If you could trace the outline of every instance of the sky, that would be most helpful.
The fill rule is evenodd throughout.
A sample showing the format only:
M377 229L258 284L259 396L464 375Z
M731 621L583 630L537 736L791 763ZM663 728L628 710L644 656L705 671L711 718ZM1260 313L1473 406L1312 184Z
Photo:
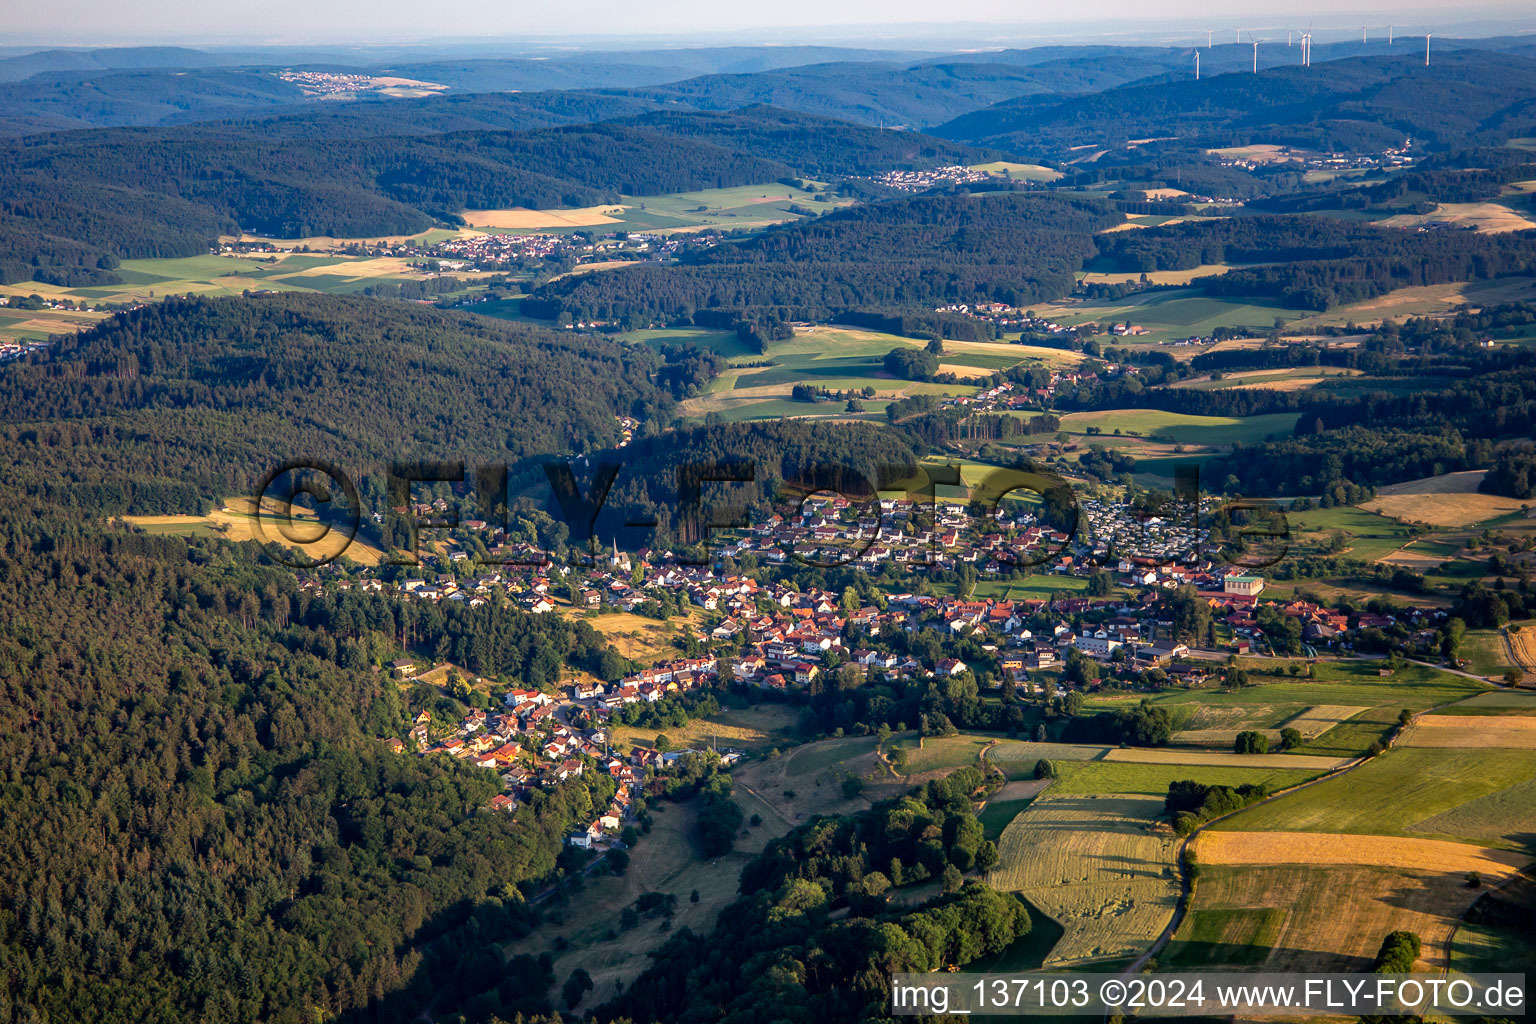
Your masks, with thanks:
M1160 34L1169 23L1234 25L1284 10L1296 21L1297 5L1277 0L1161 0L1151 22L1144 0L1074 0L1069 4L1031 0L953 0L937 6L932 0L823 0L813 4L766 3L761 0L562 0L534 3L523 0L263 0L251 4L213 0L6 0L0 35L8 42L109 45L113 43L178 42L262 44L379 43L459 39L600 38L609 43L639 36L722 43L738 32L742 42L846 43L887 39L919 43L925 35L949 40L973 35L979 42L1026 37L1090 39L1108 34ZM1359 26L1357 12L1402 24L1531 14L1530 0L1489 0L1474 7L1444 4L1439 15L1422 12L1425 5L1387 0L1348 0L1346 16L1336 4L1316 11L1319 23L1332 18ZM933 23L940 11L946 21Z

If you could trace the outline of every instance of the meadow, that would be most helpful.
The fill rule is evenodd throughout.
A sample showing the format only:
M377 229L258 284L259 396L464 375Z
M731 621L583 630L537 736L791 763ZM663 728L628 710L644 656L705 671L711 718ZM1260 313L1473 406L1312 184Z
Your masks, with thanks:
M1062 417L1062 429L1071 433L1085 434L1091 426L1104 435L1113 435L1118 429L1122 434L1164 438L1179 443L1210 445L1227 445L1237 442L1253 444L1273 435L1287 436L1294 430L1297 413L1270 414L1242 417L1201 416L1155 410L1129 409L1074 413Z
M891 349L921 347L924 342L896 335L850 327L815 325L799 327L794 338L771 343L766 353L749 352L722 336L723 332L661 331L634 332L626 336L657 346L693 341L732 359L732 366L708 384L705 393L680 404L685 415L700 419L713 413L730 422L782 417L857 418L881 420L887 406L894 400L919 394L958 396L975 394L975 385L908 381L891 377L883 368L883 358ZM948 342L941 360L944 368L958 377L978 377L1028 361L1042 365L1066 365L1082 358L1074 353L1041 347L990 342ZM863 399L864 413L848 414L843 401L801 402L789 398L795 384L809 384L836 391L875 390L875 398Z
M1244 811L1213 826L1219 830L1348 833L1442 838L1513 850L1526 849L1536 838L1536 800L1530 799L1536 777L1536 750L1427 748L1398 745L1355 770Z

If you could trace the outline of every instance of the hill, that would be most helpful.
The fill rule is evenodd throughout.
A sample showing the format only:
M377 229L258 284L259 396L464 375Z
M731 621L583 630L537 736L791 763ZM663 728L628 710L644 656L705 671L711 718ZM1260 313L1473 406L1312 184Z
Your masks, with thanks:
M578 318L672 322L706 309L713 317L727 311L767 307L769 319L821 319L856 309L913 310L951 301L1001 301L1018 305L1067 294L1083 261L1094 252L1092 233L1120 221L1122 216L1103 201L1017 193L980 196L925 197L849 208L817 219L770 230L747 240L719 245L678 266L644 266L556 281L539 290L524 306L532 315L553 317L564 311Z
M608 447L619 439L618 415L656 417L670 402L647 377L655 361L645 350L559 336L541 329L406 304L296 293L246 299L174 299L117 316L29 361L0 368L7 470L20 493L48 494L59 506L114 512L202 512L212 498L247 492L261 472L284 459L317 457L376 473L388 462L466 458L508 462Z
M278 237L415 234L468 208L588 206L615 201L622 194L649 195L764 182L790 173L778 162L683 137L619 125L596 125L523 132L463 132L433 136L356 139L341 147L319 139L270 140L245 136L219 137L205 129L105 130L40 137L0 145L0 175L9 185L0 207L7 216L0 230L0 282L34 279L70 286L108 281L117 258L195 255L222 233L239 230Z
M933 130L942 137L1050 156L1092 144L1119 148L1131 139L1174 136L1187 143L1213 147L1264 142L1333 149L1374 148L1400 144L1406 136L1442 145L1500 134L1497 143L1522 133L1515 128L1528 123L1536 92L1536 59L1523 54L1464 50L1443 54L1427 69L1417 56L1365 57L1333 61L1308 68L1292 66L1158 83L1140 83L1079 97L1019 97L959 117Z
M941 165L982 162L1001 158L1000 152L955 143L917 132L889 130L763 105L757 105L726 112L665 110L639 115L621 123L743 150L793 167L800 173L814 177L872 174L897 169L919 169Z

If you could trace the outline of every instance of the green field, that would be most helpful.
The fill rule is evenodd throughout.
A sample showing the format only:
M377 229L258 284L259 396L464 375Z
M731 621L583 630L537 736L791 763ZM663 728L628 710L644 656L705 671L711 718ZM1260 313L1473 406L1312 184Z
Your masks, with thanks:
M1062 418L1062 430L1075 433L1085 433L1089 427L1096 427L1103 435L1113 435L1117 429L1123 434L1165 438L1174 442L1213 445L1227 445L1235 442L1254 444L1272 435L1289 436L1294 429L1298 415L1294 413L1270 414L1247 417L1200 416L1154 410L1107 410L1092 412L1072 413Z
M1501 749L1431 749L1400 746L1388 751L1358 769L1240 813L1216 825L1216 829L1239 831L1298 831L1394 835L1458 840L1511 849L1524 849L1531 845L1536 831L1536 801L1531 781L1536 778L1536 751Z
M682 342L706 345L731 359L733 366L709 383L704 394L683 403L682 411L692 419L715 413L730 422L785 417L845 418L849 416L842 401L796 402L789 397L794 384L805 383L837 391L875 389L876 397L862 400L865 408L861 418L881 420L889 402L919 393L951 396L975 394L977 387L967 384L944 384L893 379L883 370L883 357L894 348L919 347L924 342L885 333L852 328L818 326L799 332L795 338L771 344L767 353L746 351L723 332L698 332L674 330L636 332L627 336L654 346ZM944 364L990 371L1032 360L1043 362L1063 354L1031 347L1000 344L965 344L950 342L942 359Z
M148 301L174 295L232 296L256 290L295 290L345 294L357 293L374 284L423 279L423 275L408 268L403 260L354 258L347 255L295 254L280 256L276 261L211 254L179 258L123 260L118 270L122 284L75 288L62 288L24 283L3 290L10 294L25 294L34 290L45 296L62 296L91 302L128 303ZM313 273L318 269L335 269L328 273Z
M1191 910L1159 961L1161 966L1183 968L1219 965L1256 965L1264 961L1280 935L1287 913L1283 908L1213 908Z
M1048 315L1069 327L1090 322L1130 322L1148 329L1148 334L1141 336L1144 341L1162 341L1191 336L1208 336L1218 327L1249 328L1256 333L1270 331L1278 319L1287 323L1299 319L1298 310L1282 307L1244 303L1207 296L1197 288L1175 288L1150 292L1140 292L1117 301L1101 303L1077 303L1051 307Z
M1338 506L1330 509L1315 509L1302 512L1287 512L1285 516L1292 540L1299 546L1316 550L1330 550L1333 536L1343 537L1344 547L1338 553L1368 562L1389 555L1413 538L1408 527L1382 515L1354 507ZM1422 548L1427 542L1421 541L1415 543L1415 550Z
M1173 781L1189 780L1210 786L1236 787L1245 784L1268 784L1273 791L1316 778L1321 773L1313 770L1287 770L1263 768L1197 766L1173 764L1149 764L1103 761L1080 762L1062 761L1056 764L1058 779L1050 791L1053 796L1104 793L1128 794L1164 797Z

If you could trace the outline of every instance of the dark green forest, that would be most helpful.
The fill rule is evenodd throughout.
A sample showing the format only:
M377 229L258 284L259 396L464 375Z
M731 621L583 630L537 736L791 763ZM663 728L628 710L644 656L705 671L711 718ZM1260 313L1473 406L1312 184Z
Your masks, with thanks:
M699 310L769 310L781 319L824 319L849 310L931 309L938 303L991 301L1024 304L1069 294L1084 260L1095 253L1093 232L1120 222L1124 217L1101 200L1047 195L1000 195L921 198L854 207L818 219L772 229L740 242L726 243L689 258L682 266L628 268L605 274L567 278L543 287L523 308L532 315L551 318L563 312L578 318L640 323L691 321Z
M378 738L403 732L406 712L395 684L375 667L396 625L388 608L369 619L298 594L293 573L254 562L254 549L130 537L35 518L42 510L31 504L8 519L0 547L0 597L6 629L0 633L0 783L5 809L0 828L8 868L0 881L0 934L5 1020L178 1022L190 1019L307 1022L317 1018L407 1021L445 983L469 993L496 987L478 948L481 932L511 936L537 920L526 899L555 874L562 835L608 796L606 776L589 775L543 794L515 817L482 809L501 788L495 774L446 759L391 754ZM551 621L515 615L506 635L550 653L591 651L593 640L547 635ZM536 992L505 1010L540 1008ZM519 662L506 659L499 667L520 675ZM480 623L476 637L498 636Z

